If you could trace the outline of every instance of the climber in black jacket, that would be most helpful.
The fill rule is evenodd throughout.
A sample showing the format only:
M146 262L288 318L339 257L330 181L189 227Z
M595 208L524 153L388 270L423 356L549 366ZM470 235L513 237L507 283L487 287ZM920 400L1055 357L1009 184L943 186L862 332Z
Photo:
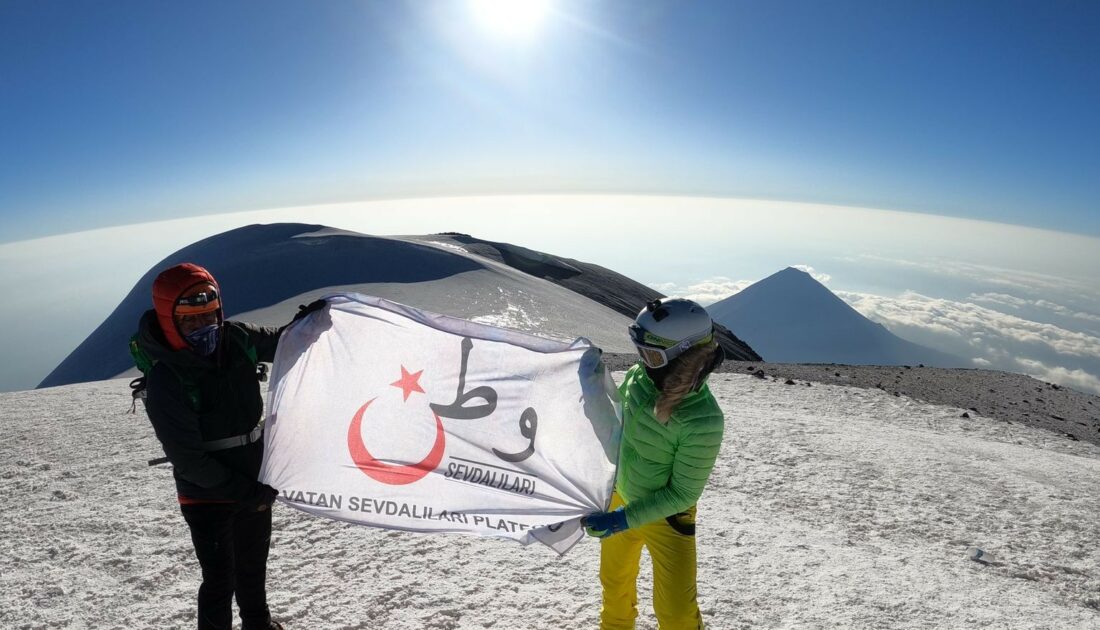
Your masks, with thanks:
M263 457L262 426L263 403L257 373L257 363L273 361L281 329L224 320L220 288L211 274L197 265L185 263L164 270L153 284L153 307L140 319L137 343L154 364L146 378L146 411L173 469L179 502L201 567L203 581L198 594L198 626L199 630L230 629L232 622L232 597L236 594L243 630L283 628L272 621L266 599L266 566L271 534L271 508L278 491L257 481ZM302 310L294 319L325 306L320 299Z

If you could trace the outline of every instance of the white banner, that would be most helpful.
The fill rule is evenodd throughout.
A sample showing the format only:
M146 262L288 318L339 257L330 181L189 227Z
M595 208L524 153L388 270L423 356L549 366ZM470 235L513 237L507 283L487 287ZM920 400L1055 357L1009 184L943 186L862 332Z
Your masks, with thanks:
M538 539L563 554L583 535L578 517L606 508L613 488L621 426L621 414L614 385L600 361L600 351L583 338L569 344L426 312L378 298L354 294L327 295L328 306L287 328L280 341L273 370L265 433L265 454L260 480L279 490L281 502L312 514L378 527L425 532L453 532L509 538L527 544Z

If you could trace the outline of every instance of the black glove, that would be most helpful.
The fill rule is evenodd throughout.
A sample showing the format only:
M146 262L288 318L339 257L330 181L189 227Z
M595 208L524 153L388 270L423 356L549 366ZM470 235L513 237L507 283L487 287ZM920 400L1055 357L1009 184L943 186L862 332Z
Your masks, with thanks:
M322 299L318 299L307 305L299 305L299 311L296 313L291 321L292 324L312 313L324 309L327 304L326 300Z
M277 490L268 485L257 482L244 501L250 510L260 512L270 509L278 494Z

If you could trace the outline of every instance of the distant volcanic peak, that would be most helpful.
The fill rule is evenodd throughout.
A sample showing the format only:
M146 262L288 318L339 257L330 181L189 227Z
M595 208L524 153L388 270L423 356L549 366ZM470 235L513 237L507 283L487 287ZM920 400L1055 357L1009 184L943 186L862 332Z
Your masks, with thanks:
M945 366L962 364L958 359L912 343L893 335L884 327L866 318L805 271L788 267L709 307L712 317L748 343L769 361L797 363L801 362L891 365L917 363Z
M827 288L810 274L802 270L792 267L788 267L762 280L757 284L764 283L781 283L786 286L793 287L819 288L828 291Z
M779 275L783 274L792 276L796 275L805 276L810 276L810 274L802 270L792 266L789 266L773 275Z
M743 304L765 302L773 311L773 315L780 318L794 316L800 318L805 317L807 313L819 313L823 311L838 311L856 313L850 306L809 274L793 267L788 267L751 285L740 292L711 306L720 315L731 309L739 309Z

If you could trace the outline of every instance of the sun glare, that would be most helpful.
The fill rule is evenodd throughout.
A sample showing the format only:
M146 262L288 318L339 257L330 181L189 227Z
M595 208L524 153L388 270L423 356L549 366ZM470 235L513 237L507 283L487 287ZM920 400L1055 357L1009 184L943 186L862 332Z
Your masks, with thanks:
M549 9L549 0L468 0L474 17L487 30L498 35L510 37L521 37L531 34L543 20Z

